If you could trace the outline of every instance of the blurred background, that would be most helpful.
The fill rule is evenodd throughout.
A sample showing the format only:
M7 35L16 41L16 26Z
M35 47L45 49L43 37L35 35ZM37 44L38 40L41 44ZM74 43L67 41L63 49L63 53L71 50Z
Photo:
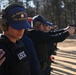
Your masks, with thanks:
M27 11L28 16L31 17L32 17L38 14L42 15L49 21L56 25L58 25L58 28L62 28L67 26L69 24L76 24L76 0L0 0L0 13L2 10L3 9L9 4L12 3L18 3L24 6Z

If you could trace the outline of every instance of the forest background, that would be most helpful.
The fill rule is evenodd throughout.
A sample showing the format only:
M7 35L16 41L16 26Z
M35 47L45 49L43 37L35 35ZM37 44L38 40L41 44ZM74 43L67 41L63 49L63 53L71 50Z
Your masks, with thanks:
M62 28L65 27L69 25L75 25L76 23L76 0L8 0L10 5L10 3L18 3L24 6L26 9L29 17L32 17L39 14L40 15L44 16L47 20L53 23L53 24L58 26L58 28ZM32 2L32 6L31 7L30 2ZM0 0L1 1L3 0Z

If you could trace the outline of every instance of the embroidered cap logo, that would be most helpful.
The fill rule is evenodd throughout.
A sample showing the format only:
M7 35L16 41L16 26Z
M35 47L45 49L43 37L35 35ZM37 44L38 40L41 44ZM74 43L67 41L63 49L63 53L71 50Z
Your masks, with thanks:
M21 17L24 17L24 14L21 14Z

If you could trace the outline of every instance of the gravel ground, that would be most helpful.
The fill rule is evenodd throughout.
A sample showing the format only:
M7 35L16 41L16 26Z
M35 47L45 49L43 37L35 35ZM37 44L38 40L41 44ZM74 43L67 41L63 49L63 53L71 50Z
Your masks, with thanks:
M53 57L55 57L54 62L53 64L52 62L52 66L53 70L51 74L52 75L76 75L76 39L66 39L66 40L60 43L58 43L58 45L59 51L58 49L57 54L57 55Z

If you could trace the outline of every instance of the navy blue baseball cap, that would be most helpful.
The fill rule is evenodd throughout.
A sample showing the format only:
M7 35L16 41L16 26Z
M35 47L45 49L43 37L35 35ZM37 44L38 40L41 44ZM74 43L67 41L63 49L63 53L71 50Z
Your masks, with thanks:
M27 28L32 28L27 19L28 17L26 13L26 10L23 8L19 6L17 7L15 7L9 10L6 18L8 24L13 28L17 30L19 30Z
M51 23L44 18L43 16L37 15L33 17L33 24L34 24L38 21L46 25L52 26L51 25L53 24Z
M53 23L52 23L48 21L46 21L46 25L49 26L53 26Z

